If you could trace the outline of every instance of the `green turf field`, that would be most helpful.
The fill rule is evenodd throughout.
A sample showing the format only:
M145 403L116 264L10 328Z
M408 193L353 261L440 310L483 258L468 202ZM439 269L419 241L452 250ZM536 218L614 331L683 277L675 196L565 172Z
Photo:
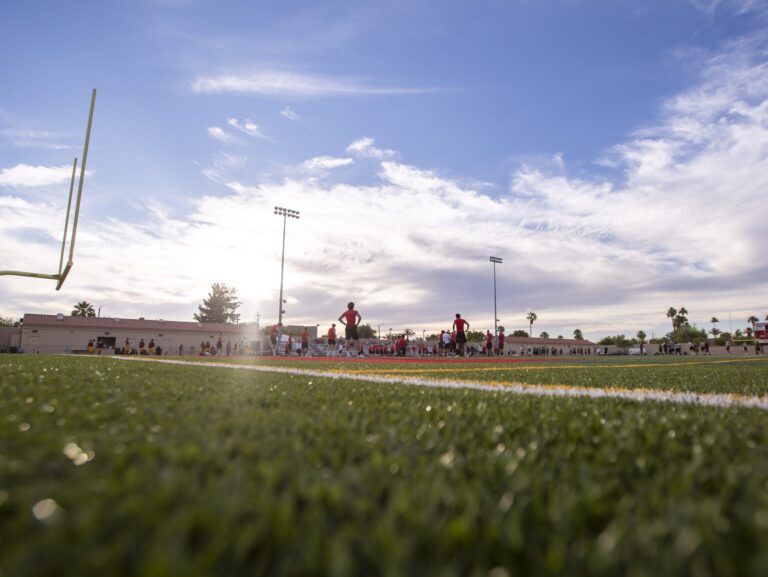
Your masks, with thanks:
M503 392L505 382L766 395L768 364L750 359L724 363L643 359L566 360L562 365L495 365L294 362L268 363L328 372L328 377L93 358L12 355L0 358L0 577L49 575L162 576L308 575L492 575L768 575L768 412L762 409L729 408L627 400L522 396ZM355 381L333 371L483 382L499 385L496 392Z

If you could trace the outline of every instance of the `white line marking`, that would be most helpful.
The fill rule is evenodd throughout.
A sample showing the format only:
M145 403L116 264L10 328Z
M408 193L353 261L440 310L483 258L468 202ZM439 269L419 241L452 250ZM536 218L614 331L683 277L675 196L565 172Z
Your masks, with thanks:
M115 359L201 367L222 368L335 379L345 379L377 383L400 384L424 387L479 390L545 397L565 397L572 398L583 397L599 399L610 398L629 400L638 402L653 401L670 403L731 408L753 408L768 411L768 397L761 397L732 394L697 393L693 392L674 392L651 389L608 388L586 387L566 385L538 385L519 383L484 384L479 382L408 377L390 377L355 373L333 372L261 365L247 365L228 363L135 358L116 356Z

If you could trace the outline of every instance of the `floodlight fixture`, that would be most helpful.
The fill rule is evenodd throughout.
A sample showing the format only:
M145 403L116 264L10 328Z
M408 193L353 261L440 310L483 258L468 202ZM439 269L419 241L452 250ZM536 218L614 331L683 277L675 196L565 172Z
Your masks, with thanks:
M283 216L284 220L283 226L282 245L281 268L280 284L279 309L278 323L282 323L282 317L285 312L281 305L286 302L283 298L284 263L285 259L285 249L286 227L287 218L292 218L299 219L300 215L299 211L278 206L274 206L274 215Z
M498 337L498 328L497 328L499 320L498 318L497 307L496 281L496 277L495 268L496 264L502 264L502 258L493 256L490 256L489 259L493 266L493 283L494 305L494 335Z
M277 215L283 216L286 218L293 218L300 219L300 212L295 210L289 209L283 207L275 206L274 209L274 214Z
M56 291L60 290L73 265L74 250L82 196L90 138L97 89L93 88L92 92L83 153L74 212L73 216L71 233L68 240L70 217L75 178L77 170L77 158L74 159L70 187L60 259L58 271L56 274L47 274L12 270L0 271L0 276L18 276L53 280L57 281ZM67 242L69 242L69 251L66 266L64 262L64 255Z

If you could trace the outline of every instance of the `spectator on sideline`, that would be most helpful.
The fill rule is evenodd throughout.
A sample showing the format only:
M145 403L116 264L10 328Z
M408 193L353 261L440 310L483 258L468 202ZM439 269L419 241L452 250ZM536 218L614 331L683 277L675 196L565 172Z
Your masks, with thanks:
M334 322L331 327L328 331L327 340L327 351L329 356L336 356L336 325Z
M308 339L309 341L308 332L308 328L305 326L300 338L300 343L301 343L299 352L300 356L309 355L309 346Z
M279 353L278 348L278 343L280 331L283 323L279 322L271 326L269 336L273 351L273 355L277 355Z
M447 356L451 353L451 349L452 339L450 331L443 331L442 333L443 345L442 356Z

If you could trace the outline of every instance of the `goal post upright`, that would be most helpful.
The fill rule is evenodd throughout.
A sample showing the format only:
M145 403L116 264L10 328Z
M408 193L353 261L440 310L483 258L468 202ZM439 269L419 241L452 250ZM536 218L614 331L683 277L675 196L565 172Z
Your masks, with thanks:
M73 220L72 235L70 243L69 257L67 264L67 268L71 268L73 264L73 258L76 235L83 188L84 182L89 145L96 94L95 87L92 91L92 95L87 126L82 162L80 168L80 173L77 196ZM59 282L56 289L59 290L66 276L65 274Z
M74 185L76 174L77 162L77 158L74 158L72 173L70 184L69 195L66 213L64 233L63 235L60 259L58 271L58 275L61 275L63 266L63 262L68 230Z
M33 272L12 270L0 270L0 276L18 276L30 278L48 279L57 281L56 291L60 290L73 265L74 249L86 169L86 165L97 89L92 90L82 161L80 168L79 182L72 224L69 252L66 265L64 265L64 255L66 248L75 178L77 170L77 158L74 159L65 222L58 272L54 274L37 273Z

